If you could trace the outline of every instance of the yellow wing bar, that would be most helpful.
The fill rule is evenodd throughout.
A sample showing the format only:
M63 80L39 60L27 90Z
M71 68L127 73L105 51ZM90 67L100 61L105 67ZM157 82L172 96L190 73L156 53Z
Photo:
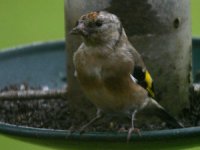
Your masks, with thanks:
M155 97L155 94L153 90L153 81L151 76L149 72L146 70L145 73L145 82L147 83L147 87L146 88L149 93L152 97Z

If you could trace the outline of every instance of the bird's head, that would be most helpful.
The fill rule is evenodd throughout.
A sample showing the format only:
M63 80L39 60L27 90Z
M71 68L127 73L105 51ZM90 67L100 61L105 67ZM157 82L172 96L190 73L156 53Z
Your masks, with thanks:
M121 22L120 21L116 15L109 13L105 11L94 11L96 12L91 12L84 15L80 17L80 18L77 22L75 27L74 27L70 33L73 34L80 35L83 37L84 41L88 43L95 44L109 42L112 40L117 40L121 34L122 30Z

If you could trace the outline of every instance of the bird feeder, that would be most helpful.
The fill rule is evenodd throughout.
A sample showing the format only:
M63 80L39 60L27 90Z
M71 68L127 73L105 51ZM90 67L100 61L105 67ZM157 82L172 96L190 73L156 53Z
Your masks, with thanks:
M100 10L105 10L115 14L120 18L130 41L143 57L144 61L154 80L155 84L156 98L172 114L178 116L183 108L188 105L188 98L189 94L188 89L190 83L191 59L191 49L192 45L191 34L191 28L190 5L188 0L165 0L161 1L153 0L145 0L141 1L137 0L124 0L123 2L119 0L90 0L86 1L82 0L65 0L66 28L66 38L68 57L68 63L69 93L73 93L70 96L73 101L81 101L72 96L79 91L77 83L72 73L74 72L74 67L72 61L72 57L75 50L77 49L81 42L80 38L68 36L68 33L73 27L81 15L91 11Z
M133 134L129 144L126 144L126 133L108 132L87 132L81 135L77 132L71 133L70 131L64 130L41 128L29 127L20 125L10 124L4 122L0 122L0 132L7 136L13 139L9 141L16 141L12 144L20 143L22 148L23 146L27 146L26 142L31 144L30 148L33 145L38 145L43 146L43 149L50 149L55 148L59 149L68 148L82 148L88 149L89 146L92 149L98 149L100 146L103 150L109 147L111 149L124 149L122 148L131 149L136 148L145 149L146 147L154 149L161 147L169 148L170 149L175 147L175 146L181 149L190 149L190 147L199 147L200 127L192 127L180 129L173 129L150 131L142 131L140 136ZM20 83L32 75L38 73L40 67L43 71L43 75L46 75L48 77L44 83L42 77L37 79L31 78L29 84L32 85L38 84L41 85L48 85L55 89L61 89L66 84L63 80L63 76L59 76L58 72L63 73L65 72L65 53L65 41L56 41L54 42L43 43L20 47L21 48L8 49L4 52L0 52L0 62L2 70L7 70L1 79L1 84L6 84L10 82L10 78L4 79L5 76L11 76ZM200 49L200 39L196 38L193 41L193 66L195 66L195 70L193 67L193 71L194 77L199 69L199 61L195 58L200 57L198 53ZM51 70L51 65L46 65L51 62L47 61L43 63L44 66L34 62L43 62L43 60L50 60L54 60L50 63L55 66L56 70ZM24 64L24 70L18 70L12 67L15 66L21 66L21 64ZM30 68L34 68L29 72L25 71ZM25 63L28 59L30 63ZM44 67L48 66L44 71ZM198 84L199 80L194 84ZM52 75L57 73L57 76ZM35 147L36 150L40 148ZM7 138L3 139L4 142ZM40 57L42 53L43 57ZM60 59L56 59L58 56ZM198 93L198 91L193 94ZM26 147L27 149L30 147Z

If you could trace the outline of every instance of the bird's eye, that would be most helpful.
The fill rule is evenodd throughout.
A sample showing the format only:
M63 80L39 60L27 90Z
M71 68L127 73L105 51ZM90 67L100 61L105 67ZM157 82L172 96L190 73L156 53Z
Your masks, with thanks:
M97 20L95 23L95 24L97 27L101 27L103 24L104 23L100 20Z

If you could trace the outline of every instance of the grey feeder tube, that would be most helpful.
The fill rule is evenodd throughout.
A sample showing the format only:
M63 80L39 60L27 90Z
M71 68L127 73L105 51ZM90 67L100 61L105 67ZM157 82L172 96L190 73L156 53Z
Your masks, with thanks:
M190 2L187 0L141 0L86 0L65 0L66 22L68 32L74 26L77 19L83 14L90 11L99 10L106 10L115 14L120 18L131 42L137 50L141 53L146 64L154 79L157 97L160 102L165 108L169 109L171 114L178 115L183 108L188 104L188 88L190 83L191 53L191 27L190 6ZM78 47L80 40L75 37L69 37L67 38L68 60L68 79L73 79L67 83L69 83L69 87L72 87L72 91L76 92L75 88L76 84L73 84L74 80L72 76L73 72L72 57L73 53Z

